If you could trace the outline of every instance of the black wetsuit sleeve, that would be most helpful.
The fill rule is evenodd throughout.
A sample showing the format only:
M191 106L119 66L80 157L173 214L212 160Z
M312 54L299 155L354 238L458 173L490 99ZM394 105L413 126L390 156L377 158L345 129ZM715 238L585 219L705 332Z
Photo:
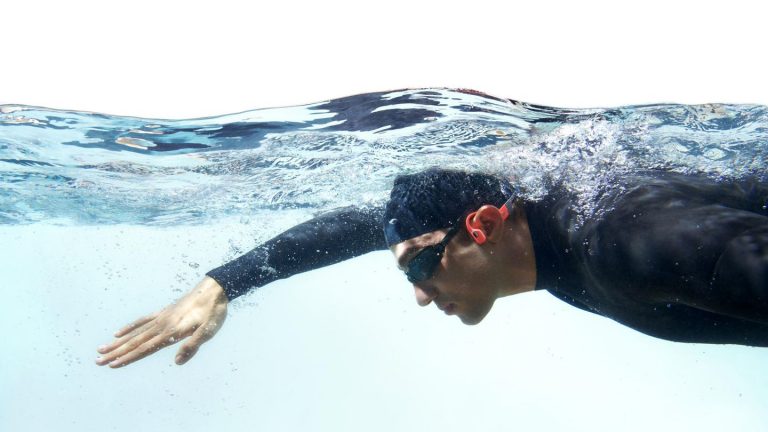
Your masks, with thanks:
M381 224L383 208L363 208L348 207L327 213L293 227L236 259L210 271L206 275L217 281L224 289L227 296L230 301L254 288L262 286L279 279L333 264L373 251L387 248Z

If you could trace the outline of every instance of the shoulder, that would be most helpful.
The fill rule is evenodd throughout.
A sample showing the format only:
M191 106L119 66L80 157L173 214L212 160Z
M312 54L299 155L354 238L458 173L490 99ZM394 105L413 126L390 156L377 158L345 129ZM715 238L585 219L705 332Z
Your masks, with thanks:
M729 208L765 214L765 207L768 202L768 184L753 177L741 179L716 179L700 174L685 174L662 171L647 171L616 180L610 189L609 198L617 211L646 208L651 209L661 209L688 206L720 205Z
M657 174L629 179L622 190L616 191L610 201L610 207L600 219L593 222L588 234L595 258L601 265L630 269L637 274L652 278L666 275L695 273L694 269L707 268L711 269L730 241L748 230L768 224L768 217L750 210L754 204L737 183L719 182L699 176L688 176L676 174Z

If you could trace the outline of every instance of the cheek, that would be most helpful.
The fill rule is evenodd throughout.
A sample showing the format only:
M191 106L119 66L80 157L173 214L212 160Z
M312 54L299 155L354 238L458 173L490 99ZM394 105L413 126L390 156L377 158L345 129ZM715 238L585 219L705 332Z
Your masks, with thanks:
M449 259L444 260L444 266L447 272L457 281L461 281L461 284L470 286L484 282L487 278L488 272L488 264L475 253L466 253L464 254L455 254Z
M486 293L488 285L487 276L487 269L483 262L479 262L471 257L457 257L451 260L446 259L443 265L440 282L444 285L446 291L454 295L457 300L462 300L472 302L476 302L486 297Z

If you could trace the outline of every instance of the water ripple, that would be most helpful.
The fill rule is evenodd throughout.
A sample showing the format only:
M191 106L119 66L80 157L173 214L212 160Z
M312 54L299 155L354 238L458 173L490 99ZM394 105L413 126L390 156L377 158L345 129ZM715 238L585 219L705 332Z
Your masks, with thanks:
M661 168L683 172L703 172L715 177L765 176L768 163L768 110L765 106L714 104L688 106L668 104L620 107L609 109L567 109L539 106L465 90L419 89L364 94L304 106L257 110L208 118L170 121L57 110L17 105L0 105L0 223L9 224L55 221L59 223L124 223L158 225L203 223L215 218L284 209L323 210L345 205L385 200L395 175L434 166L490 171L510 177L530 199L540 198L553 178L563 182L580 197L586 215L597 190L614 176L641 169Z

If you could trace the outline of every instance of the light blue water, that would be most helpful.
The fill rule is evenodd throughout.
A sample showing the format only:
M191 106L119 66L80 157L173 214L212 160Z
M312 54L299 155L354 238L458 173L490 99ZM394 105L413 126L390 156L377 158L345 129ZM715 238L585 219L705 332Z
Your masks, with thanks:
M436 165L497 172L510 177L531 195L541 194L545 175L565 177L572 188L588 195L595 183L626 171L656 167L709 173L713 176L765 175L768 152L768 109L755 105L658 105L586 110L558 109L456 91L427 89L368 94L298 107L259 110L196 120L166 121L6 105L0 108L0 222L7 224L53 221L64 223L120 223L158 225L205 222L228 215L246 216L258 211L297 208L321 210L351 203L384 199L395 175Z
M658 167L684 172L703 172L713 177L768 176L768 110L757 105L662 105L582 110L541 107L483 95L440 89L369 94L297 107L259 110L205 119L165 121L7 105L0 106L0 271L3 281L0 322L4 335L0 356L0 431L86 430L332 430L336 431L447 430L760 430L768 421L768 350L745 347L678 344L650 338L602 318L579 311L543 292L501 300L480 326L467 327L432 310L416 308L410 287L384 251L269 285L234 303L223 330L184 367L174 367L172 347L122 370L95 367L95 350L119 327L174 300L212 268L316 212L347 204L383 201L395 175L436 165L494 172L511 177L532 199L544 193L548 176L564 180L581 198L583 212L589 213L594 188L625 172Z

